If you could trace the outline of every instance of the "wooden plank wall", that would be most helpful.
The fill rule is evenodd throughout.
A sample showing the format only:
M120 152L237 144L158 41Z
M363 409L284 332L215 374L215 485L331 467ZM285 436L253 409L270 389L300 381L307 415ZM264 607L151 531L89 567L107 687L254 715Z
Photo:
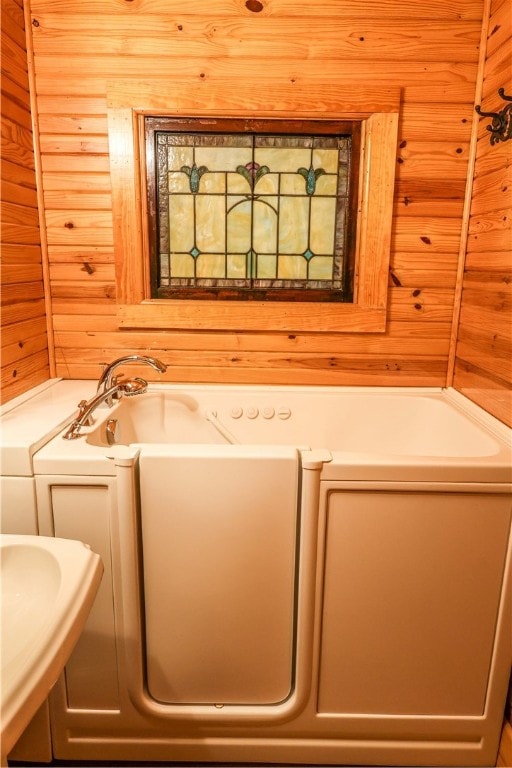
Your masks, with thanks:
M49 366L38 212L27 62L22 0L2 0L2 25L1 34L2 56L1 114L2 128L1 201L2 205L1 260L1 323L2 331L1 400L6 401L49 378Z
M170 365L166 379L176 381L367 385L446 385L471 126L484 0L383 0L379 3L331 0L299 3L294 0L210 0L30 0L42 171L57 375L68 377L98 377L101 362L128 352L153 353ZM125 81L165 83L181 113L193 112L199 93L209 109L225 109L232 92L243 94L244 115L263 101L270 110L277 102L296 117L298 104L342 86L378 85L403 88L393 228L389 323L386 334L327 334L320 328L314 333L119 331L117 323L107 125L108 82L120 78Z
M481 118L479 127L472 200L455 366L454 386L503 421L512 426L512 161L512 141L490 144L488 126L491 122L490 118ZM503 87L508 95L512 95L512 66L510 57L512 33L512 6L509 0L492 0L482 94L482 110L487 111L498 111L507 104L498 95L498 88Z

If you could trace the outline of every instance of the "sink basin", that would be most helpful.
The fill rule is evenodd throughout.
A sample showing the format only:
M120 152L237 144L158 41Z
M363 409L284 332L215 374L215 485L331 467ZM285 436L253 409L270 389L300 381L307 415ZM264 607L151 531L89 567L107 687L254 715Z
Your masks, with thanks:
M67 661L82 630L94 600L103 572L101 558L81 542L50 537L0 534L1 599L1 741L2 763L39 707L43 703Z

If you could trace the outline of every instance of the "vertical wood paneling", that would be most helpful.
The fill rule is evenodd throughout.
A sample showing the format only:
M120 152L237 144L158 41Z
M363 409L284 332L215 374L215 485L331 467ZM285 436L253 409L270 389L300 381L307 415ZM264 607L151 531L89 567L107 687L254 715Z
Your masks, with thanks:
M490 118L482 118L479 123L465 268L455 361L454 386L477 403L512 427L512 141L490 145L488 128ZM483 84L482 109L486 111L500 110L506 104L498 96L497 89L502 86L507 94L512 94L512 72L510 66L510 49L512 34L512 6L502 0L492 0ZM504 67L500 64L508 58L508 66Z
M324 384L445 385L446 381L479 46L484 0L429 0L384 0L377 4L355 0L300 3L290 0L264 0L261 13L250 13L243 0L131 0L30 0L44 199L58 376L98 377L101 362L122 353L156 351L169 366L167 379L177 381L199 381ZM389 285L389 315L386 333L325 333L320 325L311 333L226 332L133 331L117 327L107 110L107 95L112 82L120 79L133 96L133 107L139 107L139 82L163 94L162 106L171 99L181 113L200 114L202 109L228 114L233 110L233 93L241 116L283 110L297 116L314 93L318 107L335 103L338 90L373 86L402 89ZM119 226L134 227L130 220Z
M2 0L2 102L1 109L2 131L1 200L2 204L1 315L2 336L1 399L4 402L49 378L49 365L35 171L23 11L21 5L13 0Z

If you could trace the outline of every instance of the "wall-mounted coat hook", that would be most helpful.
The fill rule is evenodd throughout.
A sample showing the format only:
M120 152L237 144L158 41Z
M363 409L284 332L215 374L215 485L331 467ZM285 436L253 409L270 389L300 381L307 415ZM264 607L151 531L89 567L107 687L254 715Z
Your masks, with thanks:
M480 105L475 106L475 110L481 117L492 117L492 121L491 125L487 126L487 130L491 132L490 140L491 146L500 141L505 141L512 138L512 97L505 94L504 88L498 88L498 95L504 100L508 102L499 112L483 112Z

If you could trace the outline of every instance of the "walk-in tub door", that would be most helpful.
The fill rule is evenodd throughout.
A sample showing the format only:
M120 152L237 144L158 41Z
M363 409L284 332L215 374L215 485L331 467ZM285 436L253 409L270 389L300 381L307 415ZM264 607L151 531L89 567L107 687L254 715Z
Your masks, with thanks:
M265 705L282 703L292 692L294 668L294 624L298 517L299 453L294 448L262 446L141 446L140 473L147 687L151 698L168 704Z

